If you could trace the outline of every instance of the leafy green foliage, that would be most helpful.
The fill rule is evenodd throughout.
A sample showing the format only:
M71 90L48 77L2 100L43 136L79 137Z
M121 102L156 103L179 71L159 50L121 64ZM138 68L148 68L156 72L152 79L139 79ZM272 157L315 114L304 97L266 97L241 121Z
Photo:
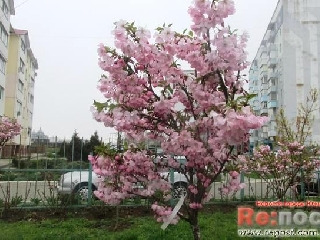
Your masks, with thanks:
M83 140L79 137L77 133L74 133L72 137L70 142L66 142L62 144L61 145L59 152L59 156L64 157L66 157L70 162L73 158L74 161L87 161L88 159L88 155L94 152L96 146L97 146L101 145L101 141L97 131L95 131L93 135L90 138L90 140ZM73 152L73 157L72 154L72 150ZM74 147L74 152L73 150Z

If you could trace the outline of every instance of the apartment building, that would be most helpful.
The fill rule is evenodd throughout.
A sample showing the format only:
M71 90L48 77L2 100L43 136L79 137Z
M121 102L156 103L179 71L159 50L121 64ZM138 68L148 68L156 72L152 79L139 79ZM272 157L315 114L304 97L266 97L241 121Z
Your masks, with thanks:
M36 71L38 68L38 63L30 47L30 43L27 29L23 30L15 29L11 27L9 43L9 51L7 67L5 99L5 115L9 117L14 118L21 124L22 128L21 134L13 139L13 144L25 147L31 144L32 123L34 102L34 91L35 79L37 75Z
M249 73L249 92L258 94L251 102L254 114L268 116L270 120L262 129L251 131L250 143L251 147L257 146L259 144L272 144L277 134L276 127L275 116L282 107L288 119L292 119L297 116L297 110L300 103L304 103L311 88L319 89L320 79L319 75L320 65L320 0L279 0L251 67ZM319 110L315 114L315 120L313 131L312 140L320 142L320 125Z
M14 4L14 0L0 0L0 35L1 39L0 44L0 116L4 116L5 102L5 91L6 85L5 87L6 79L6 68L8 56L9 37L10 27L10 16L15 14Z

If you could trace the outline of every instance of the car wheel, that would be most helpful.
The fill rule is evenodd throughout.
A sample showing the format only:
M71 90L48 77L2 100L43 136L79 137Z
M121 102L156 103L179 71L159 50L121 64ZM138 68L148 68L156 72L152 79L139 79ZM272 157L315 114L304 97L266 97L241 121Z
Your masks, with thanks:
M83 183L79 184L75 187L74 192L76 194L79 196L80 200L85 201L87 201L89 196L89 187L88 183ZM92 186L92 196L90 197L94 198L93 190L94 191L96 190L96 188L93 184Z
M188 187L186 183L182 182L177 182L179 183L175 183L173 187L173 191L172 196L173 194L173 199L181 199L179 198L183 195L186 195L188 192Z

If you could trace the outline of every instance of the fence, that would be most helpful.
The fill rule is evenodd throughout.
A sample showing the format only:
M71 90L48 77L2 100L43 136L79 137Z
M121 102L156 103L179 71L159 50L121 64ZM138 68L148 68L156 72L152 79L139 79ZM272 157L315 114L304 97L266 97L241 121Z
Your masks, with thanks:
M87 161L72 161L70 162L65 159L48 158L37 160L18 160L12 163L13 167L0 169L0 208L39 208L54 207L58 208L67 207L84 207L104 204L96 199L91 195L95 188L96 176L92 171L91 166ZM256 174L247 174L241 173L241 182L246 184L245 188L237 192L235 195L227 197L221 195L219 188L223 187L223 183L226 179L226 176L222 176L222 181L213 183L212 191L214 198L208 203L247 202L261 200L269 201L278 199L270 187L274 179L261 180ZM289 189L286 196L286 200L296 200L300 197L311 198L310 191L310 186L305 186L301 183L301 195L297 195L296 190ZM139 198L133 198L122 202L122 205L128 206L133 205L148 205L149 201ZM65 187L61 186L61 174L69 173L64 179L67 183L66 178L70 178L70 185ZM320 187L317 183L313 188L314 191ZM58 189L61 192L67 194L58 194Z
M45 145L33 146L12 145L5 145L7 146L3 146L1 152L1 159L20 158L30 158L32 154L42 154L46 152L46 147Z

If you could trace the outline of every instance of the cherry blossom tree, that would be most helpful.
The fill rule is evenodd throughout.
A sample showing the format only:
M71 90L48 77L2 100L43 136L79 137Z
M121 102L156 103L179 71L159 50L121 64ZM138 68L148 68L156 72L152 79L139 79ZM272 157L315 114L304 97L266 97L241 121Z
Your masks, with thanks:
M7 117L1 117L0 124L0 148L2 148L8 141L12 139L16 136L20 134L21 128L20 123L19 125L15 119L11 119Z
M195 0L188 11L192 20L191 30L180 33L173 30L171 24L156 28L153 39L149 30L123 20L117 22L113 33L115 40L115 49L101 44L98 49L99 65L106 73L101 78L98 88L107 100L103 102L96 102L92 108L94 118L108 127L112 127L126 134L126 138L139 142L154 140L160 142L165 158L159 160L141 145L129 145L126 151L121 154L106 150L100 152L95 156L89 156L95 172L103 177L95 195L108 204L119 204L122 200L136 195L153 199L154 203L152 207L159 222L164 222L164 226L177 223L180 218L189 222L195 239L200 239L200 231L198 221L198 214L204 203L213 198L211 185L223 171L230 171L230 180L221 190L225 195L238 190L244 185L240 183L238 167L233 160L238 157L234 150L237 146L247 142L249 137L249 130L260 128L268 119L253 115L247 102L253 97L243 89L244 80L241 72L248 67L246 48L248 35L238 33L225 26L224 19L235 12L233 0ZM185 175L189 182L188 193L180 198L175 208L170 203L172 186L160 172L168 169L172 169ZM187 62L194 71L194 75L186 74L181 67L182 62ZM173 156L184 156L187 163L181 163Z
M296 194L297 186L301 181L310 182L315 169L320 167L320 162L318 158L319 153L319 147L318 143L312 141L311 135L314 122L314 112L319 109L318 102L319 97L317 89L311 89L305 103L301 104L297 110L297 116L293 119L288 119L283 109L280 110L276 120L277 128L277 136L276 138L278 151L274 153L269 146L260 146L254 150L253 159L243 156L239 157L242 161L244 171L256 173L269 184L274 196L279 200L285 200L288 189L293 189ZM303 179L300 177L303 172Z

